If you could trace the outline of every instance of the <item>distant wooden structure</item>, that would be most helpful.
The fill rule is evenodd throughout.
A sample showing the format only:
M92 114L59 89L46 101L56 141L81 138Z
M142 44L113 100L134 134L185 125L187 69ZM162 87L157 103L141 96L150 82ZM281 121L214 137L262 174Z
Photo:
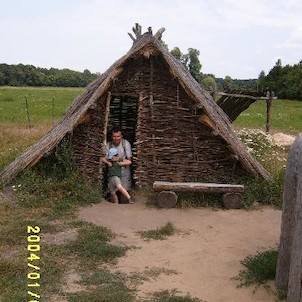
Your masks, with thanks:
M268 90L266 93L266 96L259 96L259 93L254 91L242 92L241 91L223 92L219 93L221 97L218 99L217 103L224 111L228 116L231 122L234 122L238 116L257 100L266 100L266 123L265 127L266 129L266 133L269 133L270 129L270 122L272 102L273 99L278 99L275 97L273 92Z
M217 101L217 103L223 110L228 116L231 122L234 122L238 116L257 100L259 100L259 96L256 96L255 93L249 92L248 93L250 94L246 94L246 92L236 91L231 91L227 92L223 92L219 93L220 97Z
M296 139L292 145L289 153L284 186L284 195L282 217L281 233L277 267L276 272L276 286L281 289L287 290L287 302L302 302L302 132Z

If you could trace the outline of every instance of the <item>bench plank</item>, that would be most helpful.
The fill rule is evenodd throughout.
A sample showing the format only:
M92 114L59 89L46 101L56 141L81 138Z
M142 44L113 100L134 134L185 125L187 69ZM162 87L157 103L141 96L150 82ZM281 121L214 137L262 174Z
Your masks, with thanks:
M178 192L183 191L202 192L225 193L243 193L244 191L244 186L242 185L224 184L210 183L190 182L172 182L158 181L154 181L153 186L154 191L171 190Z

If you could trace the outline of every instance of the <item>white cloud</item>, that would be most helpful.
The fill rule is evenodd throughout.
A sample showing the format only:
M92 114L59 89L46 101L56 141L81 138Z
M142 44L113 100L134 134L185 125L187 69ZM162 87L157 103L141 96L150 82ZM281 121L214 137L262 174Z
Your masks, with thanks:
M295 28L291 33L289 37L285 40L283 44L281 44L281 47L296 48L302 48L302 25L301 27ZM302 55L301 56L302 58Z

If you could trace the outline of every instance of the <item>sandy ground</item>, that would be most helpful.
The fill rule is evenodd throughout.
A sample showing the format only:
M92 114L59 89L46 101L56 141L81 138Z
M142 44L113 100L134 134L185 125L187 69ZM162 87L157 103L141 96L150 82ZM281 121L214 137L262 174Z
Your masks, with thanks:
M276 297L271 292L261 288L254 293L252 288L236 288L237 282L229 278L236 276L243 267L240 263L246 256L253 255L258 251L266 250L277 246L279 239L281 219L281 211L270 208L263 208L251 211L239 210L183 209L158 209L146 207L143 199L137 198L135 204L122 205L109 203L105 201L80 210L79 218L109 228L118 235L115 243L133 245L139 248L129 250L126 256L119 259L115 269L128 273L135 272L141 272L153 268L172 270L176 272L171 274L160 274L157 278L146 281L139 287L141 295L151 292L169 289L176 289L183 294L190 293L192 297L196 297L208 302L224 302L275 301ZM155 229L164 225L169 221L172 222L179 232L165 240L153 240L147 241L141 238L137 231Z

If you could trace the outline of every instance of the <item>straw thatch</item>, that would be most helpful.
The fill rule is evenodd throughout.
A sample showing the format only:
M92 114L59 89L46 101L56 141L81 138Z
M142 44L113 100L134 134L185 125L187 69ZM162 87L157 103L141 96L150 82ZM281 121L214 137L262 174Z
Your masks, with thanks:
M147 33L141 34L141 27L137 25L133 29L135 36L129 34L134 43L128 53L118 60L103 74L88 86L84 92L73 101L63 119L59 122L40 140L17 158L0 175L3 183L8 182L25 168L33 166L46 154L52 153L64 138L68 138L73 152L76 165L81 174L94 181L99 181L104 176L99 160L103 152L109 126L117 123L122 126L126 136L131 142L134 149L134 177L138 184L151 184L154 180L183 181L215 180L240 177L244 174L260 175L265 178L269 178L267 171L249 154L232 129L228 117L212 98L194 79L182 64L170 54L161 41L162 28L154 36L150 27Z

